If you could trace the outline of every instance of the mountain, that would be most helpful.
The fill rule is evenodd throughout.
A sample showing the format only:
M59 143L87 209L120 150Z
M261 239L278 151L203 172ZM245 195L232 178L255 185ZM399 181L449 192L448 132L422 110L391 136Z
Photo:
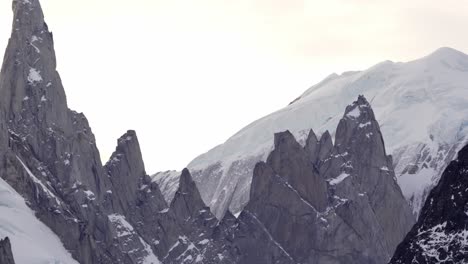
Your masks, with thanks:
M199 171L193 174L187 169L162 173L150 176L146 173L137 133L130 129L117 139L115 150L107 162L102 164L94 136L85 116L68 108L64 89L57 72L52 33L47 29L39 0L14 0L13 4L14 18L13 28L0 74L0 237L11 238L0 243L0 257L21 264L47 263L116 264L238 264L281 264L312 263L335 264L375 264L387 262L414 222L414 217L396 180L392 156L387 155L382 132L370 103L361 95L339 115L333 142L330 132L324 132L319 140L313 130L304 131L299 138L287 129L269 136L271 148L264 153L264 161L251 159L236 164L234 174L252 166L252 179L244 209L237 218L228 210L222 210L223 217L217 218L204 201L206 193L200 192ZM232 193L244 190L241 174L232 181L219 176L232 185ZM252 153L258 153L254 141L239 141ZM217 164L209 170L216 174L222 166ZM226 204L236 200L232 196L226 196ZM171 197L164 198L162 190ZM300 104L302 99L298 99L293 105Z
M402 243L398 247L396 252L392 259L391 264L404 263L468 263L468 232L467 228L468 216L468 146L465 146L458 154L455 160L450 163L443 173L439 182L431 191L421 211L420 217L415 225L408 234Z
M109 161L102 165L94 136L85 116L68 108L65 92L56 68L53 36L44 20L44 16L38 0L13 0L13 27L0 74L0 211L0 235L11 238L14 259L20 264L49 263L152 264L190 262L180 257L198 250L197 258L229 258L221 252L214 253L217 247L204 241L217 223L216 219L205 207L193 183L189 184L193 194L188 197L188 207L179 202L178 195L169 207L158 186L146 173L136 131L129 130L118 139L116 148ZM184 175L180 195L185 196L185 183L190 182ZM213 248L207 254L205 247Z
M362 96L348 107L338 126L335 145L332 145L324 159L317 159L316 150L321 148L312 130L311 130L305 147L301 146L289 131L274 134L274 149L268 156L265 162L258 163L254 168L252 185L249 202L238 218L234 230L234 243L241 253L240 263L360 263L386 263L392 255L396 247L414 223L414 219L410 209L404 198L396 181L391 160L386 154L378 123L367 100Z
M289 105L248 125L222 144L196 158L188 165L199 187L203 199L220 219L227 209L238 215L248 202L254 166L257 162L266 160L268 154L273 148L273 134L289 129L303 146L312 127L319 134L330 131L322 141L331 141L336 137L334 130L341 118L341 111L351 100L361 94L369 99L381 125L388 153L392 155L397 179L406 198L411 203L413 213L417 215L429 191L438 181L440 174L464 143L468 129L468 56L451 48L442 48L421 59L404 63L382 62L365 71L353 72L346 72L340 75L333 74L309 89ZM177 187L173 185L165 191L168 201ZM168 183L173 175L163 177Z

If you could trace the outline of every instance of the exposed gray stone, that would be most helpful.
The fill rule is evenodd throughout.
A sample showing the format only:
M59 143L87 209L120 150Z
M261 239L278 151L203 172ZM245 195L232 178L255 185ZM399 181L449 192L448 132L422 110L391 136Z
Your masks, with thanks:
M253 229L263 229L269 239L265 241L258 238L263 244L257 248L253 247L248 236L241 240L235 239L239 249L245 249L240 254L244 263L273 263L277 260L272 252L279 249L295 263L386 263L394 252L397 241L401 240L414 222L413 217L393 176L393 169L385 152L378 125L365 98L361 97L348 108L338 128L336 144L331 149L329 144L323 143L331 152L326 158L318 163L320 174L311 165L315 151L311 145L315 143L312 134L303 150L289 132L275 134L275 149L268 158L266 163L258 163L254 171L250 201L238 220L240 224L247 223L251 234ZM264 247L267 241L276 247ZM329 182L321 185L320 179L324 182ZM322 203L325 198L324 210ZM324 135L324 142L328 141Z
M0 241L0 264L15 264L15 263L12 252L10 241L8 237Z

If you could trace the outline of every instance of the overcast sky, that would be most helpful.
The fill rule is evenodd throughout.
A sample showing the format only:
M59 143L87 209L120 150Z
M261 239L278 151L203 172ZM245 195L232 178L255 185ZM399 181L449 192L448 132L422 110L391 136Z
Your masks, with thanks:
M307 0L194 0L190 1L172 0L41 0L46 19L54 35L58 66L71 108L85 113L96 136L104 163L115 148L117 138L128 129L135 129L138 133L148 173L171 169L180 170L198 155L221 143L247 124L286 105L313 84L334 72L365 69L383 60L406 61L421 57L442 46L449 46L468 53L468 0L427 1L417 0L406 1L344 0L311 1ZM12 17L11 0L0 0L0 47L2 54L9 36Z

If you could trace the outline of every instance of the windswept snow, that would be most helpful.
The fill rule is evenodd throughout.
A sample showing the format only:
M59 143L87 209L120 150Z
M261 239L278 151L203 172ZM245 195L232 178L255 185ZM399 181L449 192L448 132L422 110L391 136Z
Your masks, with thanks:
M18 194L4 180L0 179L0 239L8 236L11 240L13 254L17 264L78 264L66 250L58 237L46 226L35 217L34 212L27 207L23 198Z

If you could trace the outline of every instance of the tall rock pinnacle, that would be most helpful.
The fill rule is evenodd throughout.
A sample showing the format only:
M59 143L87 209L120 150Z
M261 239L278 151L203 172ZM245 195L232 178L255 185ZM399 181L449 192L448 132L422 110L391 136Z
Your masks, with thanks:
M3 264L14 264L15 262L13 258L10 241L8 237L0 241L0 263Z
M12 31L6 51L0 75L0 108L9 131L11 148L20 150L24 153L18 153L20 157L32 154L40 162L46 165L55 181L59 181L61 186L70 188L76 184L85 186L98 195L106 184L102 176L102 165L92 132L84 115L68 110L66 97L59 74L56 70L56 60L54 48L53 36L44 20L44 16L38 0L14 0L13 5L14 18Z
M56 60L52 33L48 30L39 1L35 0L14 0L13 4L14 18L12 32L5 55L0 82L0 90L1 104L8 114L8 119L17 120L24 118L28 118L28 114L33 113L39 118L51 125L62 127L68 127L68 112L66 98L59 75L56 70Z

